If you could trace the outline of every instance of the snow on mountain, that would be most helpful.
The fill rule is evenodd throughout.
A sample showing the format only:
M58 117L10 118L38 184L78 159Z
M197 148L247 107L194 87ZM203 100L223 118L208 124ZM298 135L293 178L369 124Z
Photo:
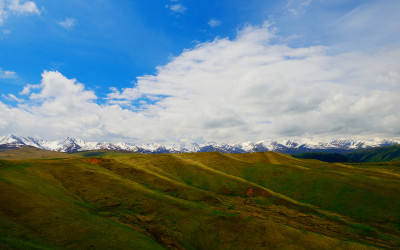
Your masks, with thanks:
M164 148L164 149L169 151L170 152L199 152L201 148L199 144L195 143L178 144L174 143L176 144L171 144L163 145L157 144L159 148Z
M188 144L183 144L179 145L179 150L183 152L199 152L201 148L199 144L195 143L190 143Z
M125 151L129 151L136 152L140 151L138 147L139 146L132 145L125 142L121 142L123 143L110 144L112 143L103 143L102 145L102 149L111 149L109 148L114 147L114 149L117 149Z
M297 153L317 151L332 152L344 152L359 149L381 146L400 144L400 139L387 139L375 138L371 140L362 140L340 139L322 142L306 138L295 140L282 139L280 140L264 140L255 142L251 141L233 144L226 144L213 142L201 144L194 143L182 144L166 144L166 145L154 143L150 144L135 145L124 142L117 143L99 142L89 142L79 139L69 138L53 141L46 141L30 137L23 137L12 135L0 136L0 147L14 148L24 146L31 146L43 149L61 152L70 152L96 150L100 149L126 151L142 153L175 153L198 152L211 152L236 153L263 151L272 151L286 153Z
M27 146L40 147L40 146L43 142L42 140L29 137L19 137L11 134L9 135L8 135L0 137L0 145L7 145L11 147L13 146L17 147L22 146Z

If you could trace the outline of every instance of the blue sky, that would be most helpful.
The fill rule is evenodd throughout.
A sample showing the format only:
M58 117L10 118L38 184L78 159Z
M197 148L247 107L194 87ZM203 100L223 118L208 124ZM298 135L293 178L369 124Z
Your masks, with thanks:
M114 1L102 0L82 1L74 0L46 1L0 0L0 95L4 115L0 124L0 132L42 137L48 139L69 136L95 140L126 140L136 142L187 142L209 140L221 141L266 139L266 137L283 137L400 136L400 131L394 127L399 120L392 116L398 114L399 66L392 56L398 54L400 41L399 0L287 0L283 1L269 0L240 1L236 0L196 1L182 0ZM251 103L254 98L259 101L272 98L272 94L280 97L271 107L258 110ZM241 77L235 76L235 63L219 57L236 54L231 60L248 61L252 67L241 66ZM110 108L119 113L120 124L134 124L135 128L119 128L111 116L105 115ZM371 101L379 101L382 96L388 96L389 103L373 103L375 114L365 109ZM341 98L352 101L331 111L328 106ZM304 71L317 72L314 76L293 74L299 66L306 65ZM65 111L69 113L72 128L61 126ZM280 72L277 64L286 66L289 73L280 75L265 72ZM287 107L278 116L272 107L277 103ZM200 101L216 93L216 97L208 105L200 105ZM45 92L49 85L59 86L61 93ZM295 121L300 117L309 117L301 129ZM70 100L77 98L76 107L65 105L63 98ZM80 110L79 105L93 106L92 110ZM275 65L265 66L271 57L275 57ZM343 115L339 112L342 108L355 111ZM90 114L97 114L92 120L81 120ZM146 129L159 132L145 137ZM236 108L234 97L244 101ZM291 87L295 93L287 94L286 87ZM246 91L246 96L237 95L238 90ZM313 93L301 91L307 88L314 89ZM52 126L40 124L44 119ZM320 100L321 94L326 94L326 100ZM57 105L63 105L65 110L61 112ZM327 89L331 90L338 95L326 93ZM199 113L198 117L191 117L193 112ZM203 76L209 83L199 81ZM36 121L27 125L27 119ZM359 117L354 118L354 113L361 113ZM262 94L257 98L257 88ZM332 120L334 114L338 120Z
M10 14L2 25L3 33L0 50L2 57L8 63L1 68L9 68L18 73L19 79L15 81L2 81L3 84L9 85L8 89L18 92L13 85L29 82L36 83L40 82L40 74L45 70L58 70L65 74L78 79L93 88L106 88L110 85L119 87L128 86L137 76L154 73L156 66L166 64L171 57L179 55L183 49L195 47L196 43L214 39L215 36L230 37L235 36L237 28L246 24L260 24L265 20L267 10L271 6L265 6L264 1L253 1L250 6L242 1L144 1L71 1L34 1L41 14ZM70 27L64 27L59 23L66 20L71 20ZM211 27L208 23L212 19L218 20L215 27ZM181 10L170 10L174 6L183 6Z

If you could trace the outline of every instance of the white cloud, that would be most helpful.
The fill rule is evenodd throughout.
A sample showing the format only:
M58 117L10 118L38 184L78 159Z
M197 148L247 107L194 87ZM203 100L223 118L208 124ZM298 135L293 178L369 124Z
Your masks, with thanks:
M42 104L48 102L54 103L56 102L62 104L61 106L73 106L79 103L90 102L96 99L95 94L91 91L86 91L83 84L78 83L75 79L69 79L65 78L62 74L56 71L45 71L42 75L42 83L38 86L30 86L32 87L40 89L40 93L31 93L30 99L34 100L38 100L42 102Z
M35 2L31 1L25 1L21 3L20 0L0 0L0 25L2 25L3 24L5 19L11 14L35 14L39 15L41 13L40 12Z
M63 27L69 29L75 26L76 24L76 20L73 18L68 17L66 18L62 21L59 21L58 24Z
M20 92L18 93L21 95L28 95L30 94L32 89L39 89L40 87L40 85L36 85L28 84L25 86L24 86L23 90Z
M16 78L17 76L16 72L5 70L3 70L0 66L0 79L7 79Z
M298 15L304 13L309 5L312 3L312 0L288 0L288 1L285 8L286 8L286 11L294 15Z
M221 25L221 21L214 18L211 18L208 23L209 26L212 27L216 27Z
M195 48L185 51L166 65L159 67L157 74L138 77L135 85L121 90L113 88L108 96L107 103L100 105L96 103L96 95L74 79L68 79L59 72L43 72L41 85L27 86L23 93L29 95L29 99L15 107L10 107L0 103L0 134L13 133L24 135L40 135L47 140L70 136L93 140L112 140L116 138L126 138L138 143L150 142L211 141L233 142L271 138L304 136L325 137L362 136L370 138L376 136L388 137L400 135L400 71L400 48L384 49L367 54L359 52L331 55L329 48L316 46L292 48L282 43L270 42L275 37L267 23L261 27L248 26L240 31L235 39L222 38L199 44Z
M7 99L7 100L19 102L23 102L25 100L16 97L16 96L12 94L4 95L3 93L2 97L3 95L3 98Z
M176 4L168 5L169 4L165 5L165 7L176 13L183 14L185 13L186 9L187 8L183 5L181 4Z
M101 107L95 103L96 97L92 91L85 90L84 86L73 79L68 79L58 72L43 72L41 84L37 85L30 85L29 91L25 90L22 92L29 93L32 89L36 89L36 92L30 94L29 99L15 107L8 107L3 104L0 105L0 109L3 115L0 119L0 130L11 130L23 134L33 134L51 138L63 137L65 135L72 135L76 136L89 137L94 134L101 135L101 130L97 129L102 126L98 116L101 112Z
M26 1L22 3L21 4L19 0L8 0L8 8L11 12L12 11L22 14L30 14L28 13L36 14L40 14L40 12L35 3L36 2L30 1Z

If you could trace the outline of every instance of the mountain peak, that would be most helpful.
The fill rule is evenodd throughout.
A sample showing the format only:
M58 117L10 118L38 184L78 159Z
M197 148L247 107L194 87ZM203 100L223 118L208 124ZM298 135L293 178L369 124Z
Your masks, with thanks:
M144 153L176 153L199 152L211 152L215 151L227 153L240 153L262 151L272 151L286 153L321 152L341 153L359 149L398 144L400 143L400 139L387 139L375 138L372 140L365 140L339 139L322 142L306 138L298 140L290 140L286 139L274 140L269 139L258 141L249 141L241 143L231 144L218 143L214 142L202 144L193 143L179 144L171 144L167 145L157 143L153 143L141 145L135 145L125 142L116 143L102 142L89 142L79 139L69 137L55 141L46 141L29 137L20 137L9 133L8 135L0 137L0 145L7 145L7 147L12 147L31 146L43 149L64 152L68 152L85 151L103 149L124 151Z

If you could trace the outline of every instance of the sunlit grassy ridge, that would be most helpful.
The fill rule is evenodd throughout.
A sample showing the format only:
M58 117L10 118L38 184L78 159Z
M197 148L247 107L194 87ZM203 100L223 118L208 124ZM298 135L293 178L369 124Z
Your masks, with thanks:
M331 164L313 160L296 159L287 155L270 152L264 153L236 154L206 153L149 155L106 152L96 152L71 155L57 153L54 157L48 151L36 152L31 160L23 151L15 150L7 153L0 161L0 248L25 248L52 249L56 248L147 249L261 249L266 248L289 249L364 249L373 247L400 248L400 163L362 164Z

